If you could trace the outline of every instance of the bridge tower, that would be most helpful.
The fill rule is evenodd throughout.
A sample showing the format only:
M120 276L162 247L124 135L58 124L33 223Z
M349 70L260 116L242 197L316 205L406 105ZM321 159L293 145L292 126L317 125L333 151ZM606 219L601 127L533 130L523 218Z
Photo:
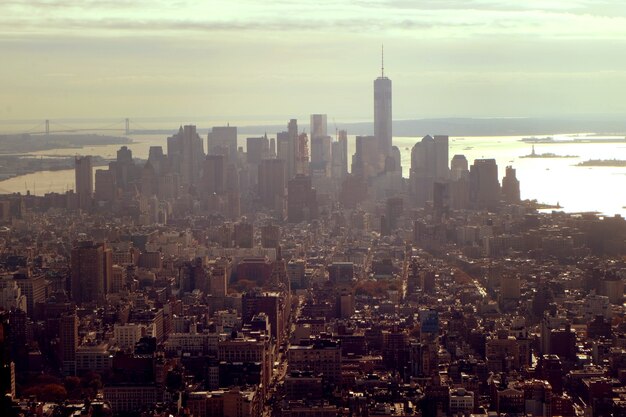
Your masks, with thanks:
M49 126L50 124L48 119L46 119L45 122L45 134L48 135L50 134L50 126Z
M130 134L130 122L129 118L126 118L125 121L125 134L128 135Z

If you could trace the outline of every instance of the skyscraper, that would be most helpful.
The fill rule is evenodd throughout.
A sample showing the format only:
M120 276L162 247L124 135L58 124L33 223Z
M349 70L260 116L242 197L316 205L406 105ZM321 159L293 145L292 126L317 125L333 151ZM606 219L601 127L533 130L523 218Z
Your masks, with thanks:
M323 137L327 136L327 114L312 114L310 117L310 134L312 139L319 137Z
M382 155L387 156L390 154L392 145L392 83L390 79L384 75L384 60L381 64L381 76L374 81L374 135L378 143L379 149Z
M174 172L180 174L181 184L186 186L195 185L199 180L201 168L204 157L204 152L202 139L197 133L196 126L192 125L180 126L179 133L167 138L168 159L169 157Z
M498 178L498 168L495 159L476 159L470 169L470 198L475 208L482 209L493 209L498 205L500 198L500 184Z
M343 178L347 174L348 162L348 155L347 132L344 130L340 130L338 133L338 138L336 142L332 142L331 159L332 157L332 177L338 179Z
M236 162L237 156L237 127L225 126L217 126L212 128L211 132L208 133L207 142L207 153L213 155L226 155L231 162Z
M519 181L516 177L516 170L511 166L507 166L505 176L502 181L502 194L503 200L509 203L520 203L520 185Z
M214 194L221 195L224 191L227 164L225 155L207 155L204 162L202 188L201 189L209 195Z
M286 184L285 171L285 162L281 159L263 159L259 166L259 173L258 192L261 200L261 204L266 207L275 210L279 218L282 219L284 213Z
M108 249L105 244L96 244L90 241L83 241L71 251L71 287L72 299L77 303L98 301L103 299L110 286L110 281L112 273L112 254L111 249Z
M75 179L76 191L78 198L79 208L84 210L90 208L93 190L93 170L91 156L86 156L82 157L78 156L75 159Z
M435 181L447 181L449 178L448 155L448 136L442 136L438 135L434 137L427 135L419 142L415 144L411 152L411 169L410 174L411 190L415 197L415 201L418 206L424 206L427 201L432 201Z
M299 148L299 142L297 120L295 119L291 119L288 124L288 128L287 132L279 132L277 135L277 158L285 161L286 171L286 179L288 180L294 177L297 172L297 159Z

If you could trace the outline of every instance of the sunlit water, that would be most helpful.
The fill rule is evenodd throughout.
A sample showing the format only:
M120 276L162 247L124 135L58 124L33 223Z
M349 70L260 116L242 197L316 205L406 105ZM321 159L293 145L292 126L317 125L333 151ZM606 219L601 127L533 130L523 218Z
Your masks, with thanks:
M577 158L564 158L552 159L519 157L531 153L531 145L520 141L521 136L504 136L500 137L478 137L450 138L450 158L455 154L464 154L470 163L476 158L496 158L501 179L507 165L512 165L517 171L517 177L521 183L521 195L523 199L535 199L541 202L553 204L559 203L566 212L596 211L610 215L617 214L626 215L626 167L578 167L574 164L591 159L626 159L626 143L535 144L536 153L554 153L558 155L577 155ZM63 192L74 187L74 170L63 170L51 172L40 172L16 177L0 182L0 192L5 193L30 191L38 196L49 192ZM81 149L61 149L32 152L33 155L71 156L76 155L97 155L110 159L115 158L119 145L85 147ZM161 145L166 153L166 135L137 135L130 138L135 142L129 145L134 157L147 159L150 146ZM393 142L401 151L404 177L408 177L410 166L410 149L420 138L396 137ZM349 154L354 152L354 136L349 136ZM253 135L239 135L239 145L245 147L245 138Z

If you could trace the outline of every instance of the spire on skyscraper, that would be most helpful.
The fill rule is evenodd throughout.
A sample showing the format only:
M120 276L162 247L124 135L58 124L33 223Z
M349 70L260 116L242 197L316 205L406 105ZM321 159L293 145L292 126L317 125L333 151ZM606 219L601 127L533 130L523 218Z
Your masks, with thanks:
M384 44L381 44L381 77L384 78Z

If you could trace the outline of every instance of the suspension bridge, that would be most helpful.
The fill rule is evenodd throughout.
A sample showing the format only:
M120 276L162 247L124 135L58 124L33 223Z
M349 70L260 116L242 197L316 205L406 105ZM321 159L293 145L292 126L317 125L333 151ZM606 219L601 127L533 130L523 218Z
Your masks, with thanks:
M133 121L133 125L134 129L131 130L131 119L125 117L125 119L99 126L70 126L53 120L47 119L36 124L28 129L20 129L16 131L6 132L0 132L0 134L9 134L14 135L18 134L47 135L65 133L96 132L119 132L126 135L146 133L155 131L157 129L148 129L139 125Z

